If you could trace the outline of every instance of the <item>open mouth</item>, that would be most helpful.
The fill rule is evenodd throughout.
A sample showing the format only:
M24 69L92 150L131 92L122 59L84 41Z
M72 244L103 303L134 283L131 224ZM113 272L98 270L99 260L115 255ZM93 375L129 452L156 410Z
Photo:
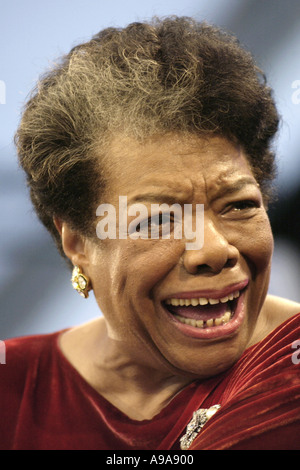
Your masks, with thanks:
M240 290L235 290L220 298L199 297L171 297L163 301L163 306L181 330L187 334L201 338L223 336L221 335L233 333L240 326L243 321L244 315L244 293L247 286L243 286Z
M237 300L240 295L240 291L236 291L221 299L197 298L185 299L173 298L165 300L165 305L168 311L176 317L181 323L199 328L203 328L219 326L226 324L233 318L237 304Z

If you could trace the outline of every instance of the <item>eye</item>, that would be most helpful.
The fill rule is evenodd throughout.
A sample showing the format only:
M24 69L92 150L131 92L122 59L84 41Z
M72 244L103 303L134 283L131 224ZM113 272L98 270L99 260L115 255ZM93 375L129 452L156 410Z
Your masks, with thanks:
M151 227L155 227L154 228L162 226L168 224L172 223L172 216L169 214L158 213L160 214L154 215L153 215L147 219L144 220L139 223L137 227L137 231L143 231L141 230L151 229Z
M238 211L249 210L249 209L258 207L258 204L254 201L248 200L244 200L246 201L238 201L233 204L232 205L232 209L236 211Z
M165 213L162 213L155 215L150 218L150 224L154 226L162 226L162 225L171 223L173 218L172 219L172 215L170 213L164 214Z
M255 215L257 210L261 205L259 201L253 200L240 200L242 201L237 201L233 202L226 206L225 210L223 211L222 215L229 218L249 218Z
M174 218L173 214L167 213L158 213L160 214L155 214L148 218L141 221L136 227L136 232L139 233L141 238L159 238L163 235L168 236L172 230L174 222Z

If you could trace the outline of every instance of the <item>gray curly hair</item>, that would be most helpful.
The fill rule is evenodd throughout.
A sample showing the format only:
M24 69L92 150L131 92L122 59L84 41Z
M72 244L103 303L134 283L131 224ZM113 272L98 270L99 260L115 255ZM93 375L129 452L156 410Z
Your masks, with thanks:
M109 162L109 143L113 135L121 134L144 140L156 134L163 134L171 131L220 135L239 143L247 154L250 164L266 198L275 172L274 155L270 148L272 139L278 129L278 117L271 91L249 52L242 48L236 38L216 27L184 17L170 17L163 19L156 18L146 23L134 23L124 28L109 28L102 31L86 43L76 46L49 72L41 79L26 105L16 136L16 142L20 163L26 173L32 201L39 217L55 239L63 255L60 238L52 218L58 217L67 222L75 229L88 236L94 236L95 209L101 199L106 183L105 165L101 164L103 155Z

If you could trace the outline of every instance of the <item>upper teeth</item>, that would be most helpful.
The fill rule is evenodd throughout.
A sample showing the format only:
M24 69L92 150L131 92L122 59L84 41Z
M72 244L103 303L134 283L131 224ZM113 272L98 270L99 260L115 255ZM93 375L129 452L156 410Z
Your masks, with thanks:
M201 306L209 304L211 305L215 305L221 303L225 303L239 297L240 293L239 291L235 291L227 296L218 299L208 298L192 298L188 299L178 298L171 298L166 300L166 304L174 306L196 306L201 305Z

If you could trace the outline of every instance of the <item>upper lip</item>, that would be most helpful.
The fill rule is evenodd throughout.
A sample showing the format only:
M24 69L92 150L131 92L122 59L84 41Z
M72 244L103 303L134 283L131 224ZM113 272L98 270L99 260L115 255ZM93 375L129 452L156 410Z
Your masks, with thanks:
M248 285L249 281L248 279L241 281L234 284L231 284L221 289L209 289L190 291L177 292L171 295L168 295L164 300L175 298L187 299L198 298L202 298L219 299L225 297L234 292L243 290Z

